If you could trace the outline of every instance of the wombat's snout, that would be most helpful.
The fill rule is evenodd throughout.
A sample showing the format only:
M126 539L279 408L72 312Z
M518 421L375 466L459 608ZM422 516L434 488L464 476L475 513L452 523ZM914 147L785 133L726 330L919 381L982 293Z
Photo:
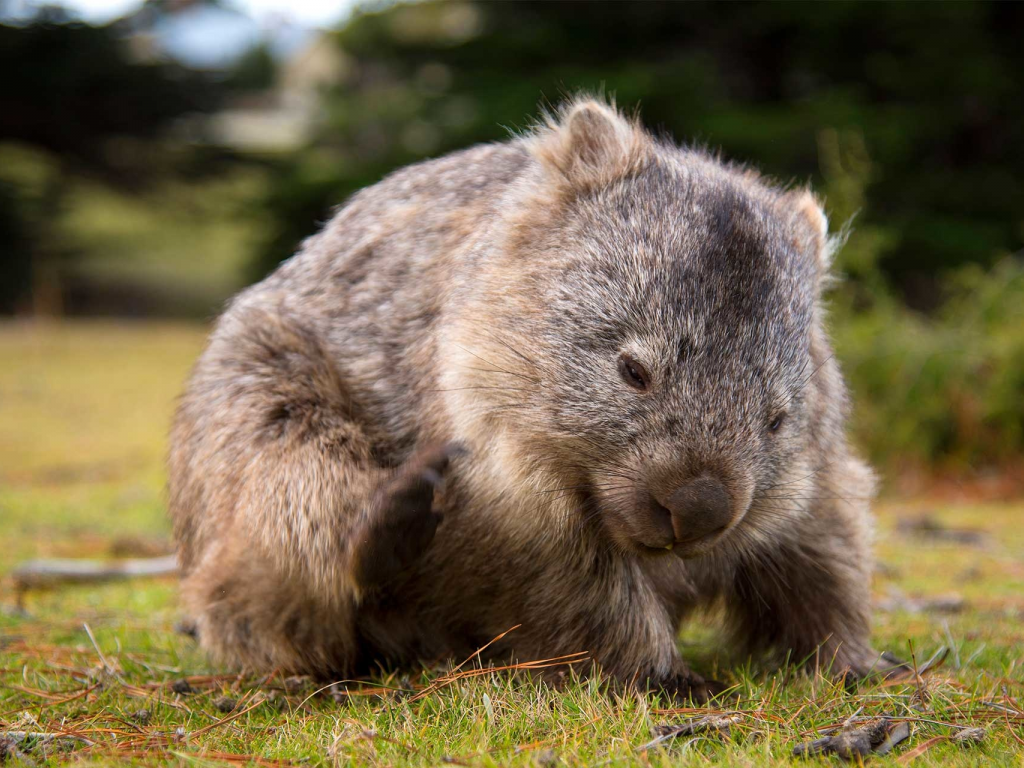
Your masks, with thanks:
M663 498L657 498L657 505L661 507L662 514L667 513L672 528L674 545L682 555L693 545L709 544L728 527L732 517L732 505L730 496L720 480L710 474L703 474L687 481Z

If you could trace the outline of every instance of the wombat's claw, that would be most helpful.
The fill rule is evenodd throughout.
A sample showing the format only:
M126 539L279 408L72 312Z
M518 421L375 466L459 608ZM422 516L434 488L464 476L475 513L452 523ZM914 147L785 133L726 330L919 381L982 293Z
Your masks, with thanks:
M911 665L886 650L870 661L853 668L847 668L840 674L839 678L847 692L854 692L862 682L879 681L902 677L913 672Z
M444 477L451 459L465 452L457 443L421 449L406 461L378 494L361 548L356 558L356 579L362 587L373 587L384 583L413 563L431 543L443 516L432 509L435 490L443 489Z
M913 672L913 668L910 664L888 651L883 651L880 656L881 661L876 666L876 673L881 675L885 678L891 678L896 677Z
M706 680L695 674L678 674L670 681L662 685L661 689L679 703L692 703L698 705L702 705L712 701L721 701L737 697L735 689L719 681L711 680Z

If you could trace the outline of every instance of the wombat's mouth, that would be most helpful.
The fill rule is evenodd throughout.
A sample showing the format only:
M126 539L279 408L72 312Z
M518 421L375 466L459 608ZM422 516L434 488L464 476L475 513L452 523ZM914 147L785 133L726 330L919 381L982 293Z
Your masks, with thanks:
M671 554L684 559L691 559L701 557L716 547L727 531L727 526L723 526L703 537L681 541L674 541L669 545L661 547L656 547L640 541L633 541L642 555L657 558Z
M675 542L672 548L673 554L684 559L693 559L704 555L717 546L728 530L729 526L723 525L708 534L692 540Z

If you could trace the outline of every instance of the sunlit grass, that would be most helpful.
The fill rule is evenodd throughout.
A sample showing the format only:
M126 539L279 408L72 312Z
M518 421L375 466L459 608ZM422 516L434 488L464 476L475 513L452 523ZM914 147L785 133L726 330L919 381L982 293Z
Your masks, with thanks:
M164 579L30 592L20 614L5 581L0 596L0 730L71 734L87 741L27 742L20 749L40 766L75 760L104 764L129 760L182 766L261 760L264 764L365 765L676 765L681 764L790 765L792 748L852 716L886 715L911 720L915 733L880 762L891 762L968 723L988 727L984 744L967 749L942 738L913 760L915 765L1020 765L1024 750L1024 715L1015 715L1024 699L1024 505L889 501L880 507L878 599L918 601L953 595L963 600L958 613L879 611L875 644L922 663L943 646L952 646L944 664L918 681L864 685L856 692L789 670L770 670L717 652L714 627L691 627L681 641L700 669L737 685L741 697L727 706L738 715L728 737L706 732L653 745L652 727L697 716L653 697L612 694L591 680L552 689L520 673L461 678L416 700L413 692L438 679L445 669L404 671L349 688L349 696L337 702L312 681L238 676L211 667L191 641L173 630L180 616L174 580ZM0 328L0 578L22 559L40 555L106 557L127 537L168 539L163 500L165 434L176 395L204 337L199 326L79 324ZM978 529L986 535L975 545L941 543L900 531L899 523L926 513L946 527ZM184 678L193 692L177 693L171 686ZM225 696L237 703L229 714L217 706Z

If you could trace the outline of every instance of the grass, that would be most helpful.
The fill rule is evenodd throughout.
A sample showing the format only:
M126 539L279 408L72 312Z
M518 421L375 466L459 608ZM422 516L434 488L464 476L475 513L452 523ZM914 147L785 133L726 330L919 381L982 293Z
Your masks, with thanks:
M850 717L884 714L911 722L914 733L888 756L870 759L919 765L1020 765L1024 757L1024 504L933 500L888 501L880 505L877 646L923 661L946 646L946 662L917 679L862 685L855 693L791 670L770 670L716 653L713 628L691 626L680 640L700 670L739 686L729 736L711 731L650 744L656 726L683 722L709 712L675 709L654 697L613 695L594 682L571 682L558 690L536 683L525 672L479 674L471 661L455 676L444 676L449 667L406 671L351 685L338 702L312 682L274 675L261 679L212 668L189 639L173 631L179 617L174 580L162 579L30 592L20 613L6 581L0 594L0 729L62 735L57 741L31 737L18 748L27 759L41 765L69 762L204 765L231 763L341 765L556 765L790 764L792 748ZM21 559L37 556L102 556L160 546L169 537L162 504L164 438L175 395L202 343L203 329L191 326L76 324L45 326L0 325L0 580ZM988 728L982 745L967 748L950 739L963 724ZM920 534L906 524L926 512L939 533ZM949 529L974 529L973 543L945 543Z

